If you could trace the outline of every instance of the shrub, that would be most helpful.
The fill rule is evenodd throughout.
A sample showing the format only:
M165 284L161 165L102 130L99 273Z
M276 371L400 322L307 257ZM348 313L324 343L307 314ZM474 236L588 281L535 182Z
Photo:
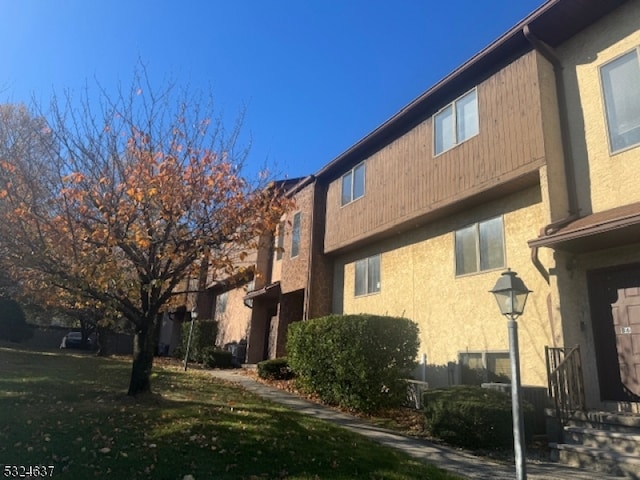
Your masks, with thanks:
M198 320L193 323L193 329L190 347L189 348L189 361L199 362L203 362L203 352L205 348L215 346L216 339L218 331L218 326L217 322L210 320ZM186 351L191 327L191 322L185 322L182 324L181 339L181 345L177 348L182 354L182 359Z
M460 383L464 385L471 385L480 386L484 383L507 383L511 380L505 375L496 373L484 368L473 368L464 364L460 364Z
M0 301L0 340L7 340L11 342L19 343L30 339L33 335L33 329L27 324L25 315L20 305L15 300L2 298Z
M202 360L205 367L210 368L232 368L232 353L229 351L216 348L217 347L209 346L203 348L201 352Z
M513 446L512 405L510 395L499 391L473 386L457 386L453 387L426 391L423 395L425 421L426 427L430 434L452 445L470 449L495 449ZM525 435L528 442L531 438L533 429L534 412L533 405L524 401L521 407L525 421Z
M184 359L185 352L181 344L177 345L176 345L170 355L174 358L180 359Z
M208 368L216 368L215 353L216 350L214 346L208 346L201 349L200 355L203 365Z
M367 412L389 406L401 405L406 395L406 379L414 366L419 342L417 324L404 318L369 315L334 315L292 324L289 328L287 347L289 364L297 377L302 388L318 394L323 401L355 410Z
M276 380L288 380L294 377L294 375L290 367L286 358L278 358L259 362L257 365L258 376L263 379Z

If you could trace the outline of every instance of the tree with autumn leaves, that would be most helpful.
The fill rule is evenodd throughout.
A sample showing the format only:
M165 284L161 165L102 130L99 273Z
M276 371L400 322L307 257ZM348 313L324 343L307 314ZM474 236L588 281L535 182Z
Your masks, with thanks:
M66 292L59 297L81 309L88 306L113 311L130 322L135 329L133 362L128 394L149 393L159 317L182 286L198 276L203 267L225 277L236 273L237 260L258 246L256 242L274 229L291 203L265 174L250 182L241 173L247 150L237 150L238 125L226 133L222 120L211 115L210 104L176 91L172 85L161 91L152 90L146 75L137 75L131 89L121 90L112 98L101 89L100 100L84 97L78 106L69 95L54 97L47 114L29 115L23 107L3 106L1 111L10 116L19 114L21 134L0 149L0 251L5 266L23 287Z

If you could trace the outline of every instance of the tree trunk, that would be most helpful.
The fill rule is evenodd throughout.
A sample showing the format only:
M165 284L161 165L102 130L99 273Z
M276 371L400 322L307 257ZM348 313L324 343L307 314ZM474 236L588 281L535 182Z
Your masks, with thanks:
M150 318L145 323L145 327L136 332L134 337L133 362L128 395L133 396L143 393L151 393L151 388L150 380L154 356L157 343L157 330L156 325L158 321L154 318Z
M98 347L97 356L103 356L105 357L111 355L112 334L111 330L107 328L103 327L97 327L97 339Z

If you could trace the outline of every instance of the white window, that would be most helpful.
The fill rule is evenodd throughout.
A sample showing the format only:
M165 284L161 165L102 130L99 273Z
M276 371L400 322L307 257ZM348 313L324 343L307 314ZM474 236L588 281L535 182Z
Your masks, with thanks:
M638 50L636 49L602 66L600 70L602 81L610 146L612 153L640 144L640 64Z
M380 255L378 254L355 262L355 296L360 296L380 292Z
M297 212L293 218L292 234L291 253L291 258L299 256L300 241L301 223L301 212Z
M502 216L473 224L456 231L455 236L456 276L504 267L504 246L503 221Z
M436 155L445 151L463 142L479 133L479 125L477 95L477 90L473 89L444 108L434 116L434 143Z
M345 174L342 178L342 190L341 203L343 206L365 195L365 163L362 162Z

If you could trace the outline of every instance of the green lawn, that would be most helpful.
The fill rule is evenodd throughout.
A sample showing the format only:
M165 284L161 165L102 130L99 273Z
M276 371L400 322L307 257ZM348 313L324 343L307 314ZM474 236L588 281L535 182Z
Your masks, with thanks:
M204 372L190 369L187 373L172 365L154 366L153 389L160 394L137 400L126 396L130 367L129 362L116 359L104 359L68 352L32 352L10 347L0 347L0 466L4 475L6 466L52 466L54 479L181 479L190 474L195 480L224 479L424 479L442 480L458 478L335 426L288 410L228 384L218 382Z

